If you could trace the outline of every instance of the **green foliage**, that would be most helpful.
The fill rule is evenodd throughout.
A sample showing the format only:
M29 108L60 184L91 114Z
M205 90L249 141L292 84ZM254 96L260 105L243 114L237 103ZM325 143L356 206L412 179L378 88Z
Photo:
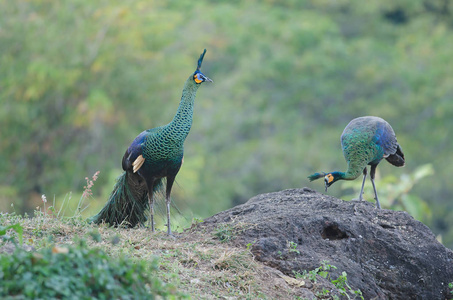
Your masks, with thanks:
M297 272L294 272L296 278L308 279L313 282L316 283L317 281L317 277L318 275L323 278L327 278L329 274L328 270L329 271L332 269L337 269L336 267L329 264L328 261L321 261L321 266L316 268L313 270L306 272L308 271L304 270L302 275Z
M300 254L300 252L301 251L297 250L297 246L298 244L292 241L289 241L288 244L289 252L294 252L298 254Z
M234 239L234 229L232 225L228 224L222 224L218 226L213 234L213 235L223 243L223 242L227 242L233 239Z
M9 230L11 230L17 233L19 241L19 244L22 245L23 243L23 227L19 224L21 223L17 223L12 225L6 226L1 226L0 224L0 237L4 238L4 237ZM10 241L14 243L16 243L14 236L12 236L9 238L4 239L4 241Z
M362 292L359 290L353 290L349 285L347 282L347 274L344 270L341 275L336 279L331 281L335 286L335 287L339 289L341 295L345 296L349 299L352 299L357 298L354 296L358 296L361 299L363 300ZM351 298L350 293L355 297Z
M340 294L348 299L364 299L360 290L353 290L347 282L347 273L343 271L341 275L336 279L331 279L329 271L337 269L335 266L329 264L328 261L322 261L321 266L309 271L304 270L302 274L292 271L297 279L307 279L311 281L316 284L317 282L317 276L327 279L337 288ZM330 291L324 288L320 291L316 291L316 296L330 296ZM338 296L332 295L333 299L339 299Z
M450 294L453 295L453 282L451 282L450 284L449 282L449 286L448 284L450 290Z
M75 246L55 246L44 248L36 252L28 252L19 247L10 255L1 255L0 260L0 279L2 283L0 290L1 298L39 299L52 299L71 298L86 299L90 298L103 299L132 299L141 298L154 299L159 296L164 297L174 296L183 297L183 294L175 294L175 291L164 284L155 276L158 269L157 259L152 260L150 264L143 261L132 261L125 258L112 259L102 250L88 248L84 241L80 240ZM21 233L20 225L11 226L9 227Z
M256 243L256 240L250 243L247 243L246 245L246 249L247 251L251 251L252 246Z

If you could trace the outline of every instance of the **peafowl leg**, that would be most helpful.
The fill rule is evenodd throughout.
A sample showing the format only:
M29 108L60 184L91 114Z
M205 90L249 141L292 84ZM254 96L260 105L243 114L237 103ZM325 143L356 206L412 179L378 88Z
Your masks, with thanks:
M363 194L364 186L367 174L367 168L365 167L363 171L363 180L360 193L359 196L359 201L362 201L363 199Z
M149 203L150 211L149 228L150 227L152 232L156 231L155 230L154 223L154 203L153 192L149 192L148 195L148 199Z
M155 231L154 220L154 201L153 192L154 184L154 180L147 180L148 196L148 200L150 212L149 225L153 233Z
M380 202L379 203L377 192L374 181L375 176L375 172L377 165L372 165L370 171L370 176L372 184L374 190L376 203L376 207L379 209L381 209Z
M167 233L169 236L172 235L171 229L170 214L171 199L170 197L172 186L174 182L175 178L175 176L167 176L166 196L166 202L167 222Z

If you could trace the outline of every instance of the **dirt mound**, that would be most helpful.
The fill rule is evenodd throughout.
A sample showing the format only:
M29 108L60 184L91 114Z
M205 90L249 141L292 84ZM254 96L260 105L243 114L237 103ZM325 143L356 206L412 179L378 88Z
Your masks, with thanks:
M209 230L218 230L219 226L229 226L234 229L235 237L232 241L235 245L245 247L248 243L256 259L269 266L277 269L289 276L319 267L324 260L337 267L332 273L337 276L346 270L349 284L352 288L361 290L365 299L448 299L448 283L453 281L453 251L440 244L427 226L415 220L406 212L376 209L372 203L353 201L348 202L324 195L307 188L286 190L279 192L259 195L252 198L246 203L215 215L205 220L199 227Z

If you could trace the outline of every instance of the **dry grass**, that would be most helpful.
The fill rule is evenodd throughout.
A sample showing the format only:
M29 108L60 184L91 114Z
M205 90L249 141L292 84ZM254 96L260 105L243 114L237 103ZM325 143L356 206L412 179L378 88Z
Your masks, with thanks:
M274 270L263 265L256 261L246 246L239 248L230 245L227 241L222 243L218 236L195 229L187 230L181 233L176 233L175 237L169 237L163 232L152 233L146 228L127 229L123 228L110 228L105 226L89 225L82 219L78 217L65 219L60 217L54 217L37 212L33 218L23 218L12 215L0 215L0 223L6 225L20 222L24 230L24 242L35 249L55 245L72 244L78 239L82 238L86 239L90 247L99 247L113 256L127 256L133 259L149 261L158 256L160 269L159 274L161 279L187 294L193 299L296 299L294 290L277 275ZM231 238L234 232L230 232L226 229L219 229Z

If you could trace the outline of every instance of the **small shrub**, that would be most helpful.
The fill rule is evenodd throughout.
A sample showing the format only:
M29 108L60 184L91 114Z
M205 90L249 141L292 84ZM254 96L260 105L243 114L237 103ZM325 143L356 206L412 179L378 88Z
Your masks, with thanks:
M159 296L165 298L171 295L177 295L176 291L163 283L155 274L158 270L157 259L151 261L151 265L142 261L133 262L126 258L111 258L102 250L88 248L85 241L81 240L74 246L55 246L44 248L36 252L28 252L18 246L12 255L1 255L0 260L0 298L31 299L153 299ZM184 296L178 294L178 298Z
M289 241L288 244L289 252L294 252L298 254L300 254L300 251L298 250L297 249L298 244L292 241Z
M331 281L339 290L341 295L345 296L349 299L351 299L349 293L359 297L360 299L364 299L360 290L353 290L349 285L347 282L347 274L344 270L341 275L336 279Z
M347 282L347 273L343 271L341 275L336 279L331 279L329 271L337 268L334 266L329 264L328 261L322 261L321 266L312 270L308 272L305 269L302 274L297 272L293 271L296 279L307 279L316 284L317 282L317 276L327 279L332 283L333 283L338 290L340 294L348 299L364 299L361 291L352 289ZM316 292L317 296L322 297L328 296L330 292L323 287L322 291ZM333 296L334 300L339 296Z
M317 281L317 277L318 275L326 279L329 274L330 269L336 269L336 267L331 265L326 261L322 261L320 267L316 268L315 269L308 272L305 269L301 275L300 273L293 271L295 275L296 279L308 279L313 282L316 283Z
M221 225L217 227L215 233L214 231L214 236L220 240L220 242L226 242L233 239L234 237L233 233L233 229L231 225L229 225L221 224Z

